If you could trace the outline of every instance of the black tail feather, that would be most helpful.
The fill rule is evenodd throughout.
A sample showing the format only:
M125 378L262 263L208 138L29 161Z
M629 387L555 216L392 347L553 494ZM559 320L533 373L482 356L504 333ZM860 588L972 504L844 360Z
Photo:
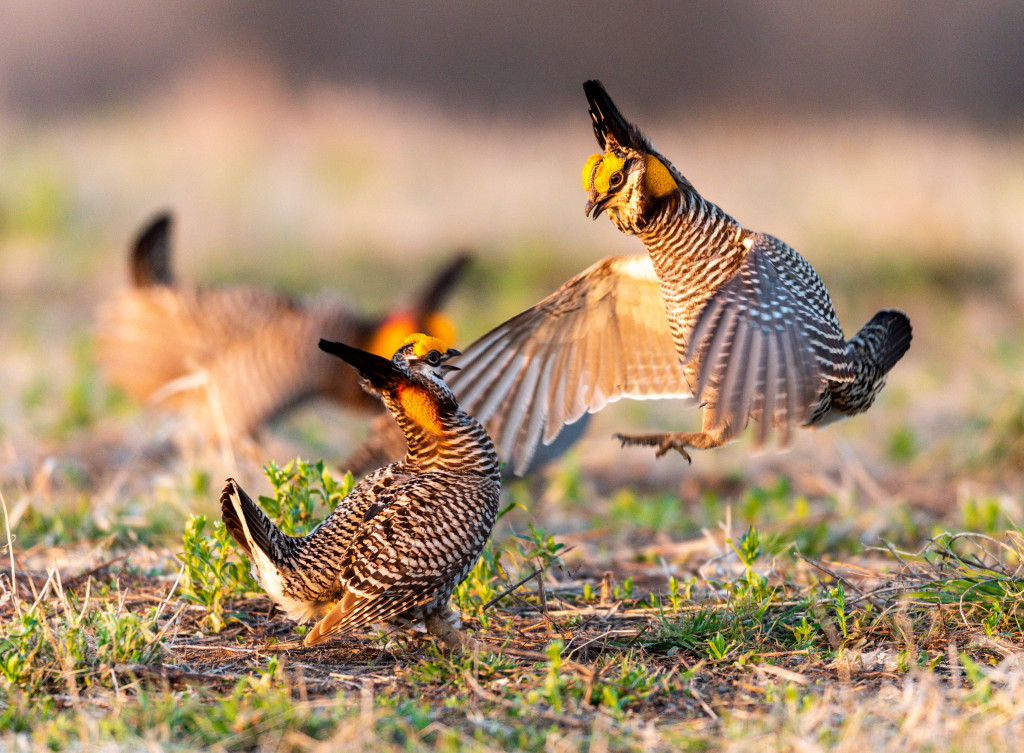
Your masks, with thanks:
M268 528L272 523L233 478L228 478L220 499L223 522L235 540L247 553L252 559L253 555L251 545L255 545L273 559L273 549ZM237 499L245 521L244 526L232 498ZM247 527L250 536L245 536Z
M404 381L404 377L391 361L375 354L341 343L320 339L319 348L323 351L338 357L350 365L376 389L384 389L394 385L400 381Z
M169 212L160 212L141 232L134 243L131 258L131 277L134 287L146 287L154 285L173 285L173 274L171 268L171 258L170 237L173 226L173 219Z
M909 349L912 339L912 328L909 318L900 310L881 310L853 337L853 342L871 342L874 346L873 360L883 373L887 373L902 357Z

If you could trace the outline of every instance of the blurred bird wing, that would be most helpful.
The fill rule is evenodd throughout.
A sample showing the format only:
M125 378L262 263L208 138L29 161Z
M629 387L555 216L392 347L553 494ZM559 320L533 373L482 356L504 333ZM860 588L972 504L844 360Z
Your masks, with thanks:
M462 408L482 422L494 440L499 454L519 475L527 467L539 443L551 444L563 426L620 399L686 398L692 396L684 374L684 367L671 334L664 302L650 256L643 255L604 258L572 279L543 301L493 329L468 347L457 362L461 370L448 378Z
M393 619L408 610L433 600L445 584L472 565L490 534L499 491L498 483L483 477L461 477L440 471L415 477L395 490L393 501L361 526L356 532L343 558L341 581L346 594L322 619L306 637L308 646L333 634ZM478 499L493 495L493 509L488 515Z
M821 397L826 376L845 362L846 342L814 311L813 304L789 288L772 258L776 239L755 235L739 271L706 302L690 335L686 360L697 364L696 396L699 401L711 386L718 398L710 403L705 418L705 429L728 423L736 433L743 429L751 416L760 421L758 443L764 443L770 425L780 430L783 444L788 443L790 426L805 424Z

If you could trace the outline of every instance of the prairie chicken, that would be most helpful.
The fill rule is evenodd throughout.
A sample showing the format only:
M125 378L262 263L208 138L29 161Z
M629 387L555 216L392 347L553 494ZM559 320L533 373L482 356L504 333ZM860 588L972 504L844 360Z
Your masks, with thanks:
M605 212L622 233L639 235L649 254L606 258L563 285L551 296L491 331L468 347L452 385L462 404L488 426L502 458L523 466L541 441L548 442L562 426L621 398L691 398L704 407L702 431L617 437L624 443L655 446L659 456L674 448L689 459L687 448L707 449L726 444L745 428L751 417L760 422L756 440L762 444L773 426L787 444L791 426L821 426L868 409L884 384L885 375L910 347L910 320L901 311L881 310L849 341L845 339L826 287L810 264L788 245L769 235L750 231L700 194L616 108L599 81L584 83L597 142L603 151L588 158L581 177L588 194L586 214L595 218Z
M342 340L379 354L390 355L409 334L423 330L451 339L453 332L449 320L437 312L469 259L457 254L410 304L383 316L364 316L339 300L299 300L261 287L201 287L176 284L171 268L171 216L158 216L138 237L131 254L131 287L118 292L99 311L98 358L112 382L133 396L191 415L209 435L233 438L251 436L267 422L310 397L323 396L349 407L374 409L378 404L362 391L353 372L311 345L321 336ZM390 448L398 458L402 445Z
M402 430L409 445L405 458L373 472L361 481L321 524L305 537L286 537L260 510L233 479L229 479L220 499L226 528L252 559L254 574L272 599L295 621L321 618L304 640L310 646L338 633L381 623L426 630L450 646L473 644L459 632L460 622L448 605L453 590L467 575L483 549L495 523L500 489L497 456L490 438L480 424L460 408L442 377L457 368L447 361L460 353L437 339L417 333L389 360L346 345L320 340L320 348L356 368L368 390L380 397Z

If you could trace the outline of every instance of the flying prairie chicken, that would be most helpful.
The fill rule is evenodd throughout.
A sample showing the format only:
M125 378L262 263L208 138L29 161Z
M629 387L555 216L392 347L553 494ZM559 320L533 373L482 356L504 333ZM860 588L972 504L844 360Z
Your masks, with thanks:
M191 415L209 436L232 439L254 435L267 422L307 399L320 395L345 406L371 410L379 405L361 390L353 371L313 347L320 336L346 341L378 354L390 355L407 336L420 330L451 339L454 331L448 319L438 311L469 259L465 254L454 256L411 302L384 315L362 315L342 300L301 300L259 287L205 287L177 284L171 270L171 216L160 215L140 233L130 256L131 287L120 291L99 309L98 358L112 382L134 397ZM384 450L400 457L402 450L400 434Z
M221 497L222 515L228 530L252 560L254 574L272 599L295 621L320 618L304 640L310 646L337 634L381 623L426 630L451 647L473 644L459 632L460 622L448 605L454 588L467 576L483 549L495 523L500 489L497 456L490 438L480 424L460 408L442 377L457 368L447 362L459 353L440 340L417 333L389 360L346 345L320 340L320 348L342 359L358 372L367 388L381 398L403 432L409 447L404 459L377 470L362 480L321 524L305 537L284 536L233 479L229 479Z
M451 386L464 406L488 426L502 458L522 468L540 443L547 443L565 425L620 398L692 398L704 408L702 431L617 437L624 443L655 446L659 456L674 448L689 459L687 448L711 449L730 442L752 418L760 423L757 440L762 444L773 426L786 444L792 426L821 426L868 409L884 384L886 374L909 348L912 334L909 319L899 310L881 310L852 338L846 341L825 285L810 264L787 244L769 235L751 231L701 195L636 126L626 121L598 81L583 84L600 152L587 159L581 180L588 195L586 214L595 218L605 212L620 231L640 237L648 254L605 258L569 281L549 297L478 339L467 348Z

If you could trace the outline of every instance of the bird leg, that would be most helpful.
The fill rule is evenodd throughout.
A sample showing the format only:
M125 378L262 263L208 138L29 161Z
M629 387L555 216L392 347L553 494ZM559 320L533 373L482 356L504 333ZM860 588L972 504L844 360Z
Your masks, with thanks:
M633 435L615 434L614 437L620 441L622 447L631 446L652 446L658 448L655 453L655 457L661 457L671 450L676 450L685 457L689 464L693 462L686 448L703 449L710 449L727 444L730 439L724 431L703 431L701 432L671 432L659 434Z
M448 651L460 650L475 653L480 649L480 643L474 639L464 634L445 620L443 615L435 613L426 617L424 622L427 632L437 638Z

